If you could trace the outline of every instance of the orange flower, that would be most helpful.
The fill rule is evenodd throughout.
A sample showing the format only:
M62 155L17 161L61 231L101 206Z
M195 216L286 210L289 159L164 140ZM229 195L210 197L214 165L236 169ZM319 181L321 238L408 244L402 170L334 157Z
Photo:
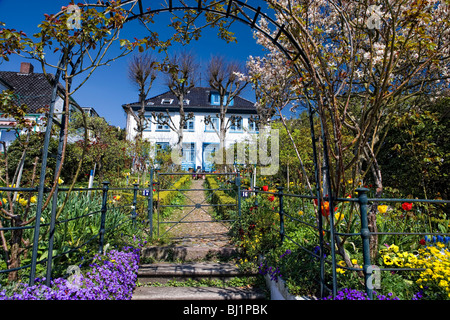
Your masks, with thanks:
M330 202L326 201L321 205L322 213L322 214L324 217L328 217L329 215L329 203Z

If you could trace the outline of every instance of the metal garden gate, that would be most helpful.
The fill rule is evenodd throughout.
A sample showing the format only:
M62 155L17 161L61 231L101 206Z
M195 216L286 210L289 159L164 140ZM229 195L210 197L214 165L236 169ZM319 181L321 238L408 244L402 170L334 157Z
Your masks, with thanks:
M149 197L156 200L156 204L152 204L149 208L152 212L149 217L149 220L156 211L156 234L158 238L166 235L177 226L184 223L219 223L226 224L230 226L240 218L241 212L240 204L241 200L240 180L240 176L239 172L227 173L196 173L192 172L186 173L169 173L155 172L151 170L150 179L151 193L156 192L156 197ZM209 215L208 208L218 209L220 207L224 207L230 210L235 210L237 214L235 219L226 219L212 215L210 220L188 220L195 210L201 210ZM225 178L226 187L222 186L215 188L207 186L191 188L190 186L179 182L183 180L200 180L206 182L206 176L216 178L218 177ZM168 215L169 220L164 219L164 211L170 208L177 210L185 210L182 214L181 218L173 220ZM220 203L212 200L221 192L227 193L236 200L234 203ZM173 199L178 195L183 195L186 201L180 204L176 204L166 199ZM195 193L200 191L206 193L204 198L195 196ZM170 225L170 227L162 232L160 230L163 225ZM154 233L152 223L150 227L152 235Z

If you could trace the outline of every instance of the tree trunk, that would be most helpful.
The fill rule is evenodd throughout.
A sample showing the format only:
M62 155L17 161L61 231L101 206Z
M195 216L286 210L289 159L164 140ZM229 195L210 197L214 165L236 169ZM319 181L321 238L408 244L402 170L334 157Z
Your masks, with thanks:
M381 198L383 189L381 171L379 167L376 159L374 157L373 161L372 168L371 168L376 187L375 198ZM370 232L373 233L379 232L378 231L376 219L376 215L378 211L377 206L378 208L378 201L375 201L372 205L368 214L368 227ZM378 237L377 233L370 236L370 256L373 261L377 257L378 253Z
M10 254L10 258L8 268L11 269L20 267L20 247L23 231L21 228L16 230L11 230L11 234L10 247L11 245ZM9 273L8 278L9 281L18 281L18 271L13 271ZM14 227L21 226L22 221L20 219L20 218L12 219L13 225Z

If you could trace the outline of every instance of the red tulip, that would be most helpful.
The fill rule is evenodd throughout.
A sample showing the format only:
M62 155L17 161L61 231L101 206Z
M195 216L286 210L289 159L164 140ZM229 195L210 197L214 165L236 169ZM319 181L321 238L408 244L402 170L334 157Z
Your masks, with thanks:
M408 203L406 202L402 204L402 206L403 210L408 211L412 209L412 203Z
M268 198L269 201L272 202L273 202L275 198L274 195L270 195Z
M263 191L268 191L268 186L266 185L265 184L262 188Z
M422 245L425 245L426 243L425 239L422 239L418 242Z
M321 204L322 214L325 217L329 216L329 202L327 201L326 200L322 206Z

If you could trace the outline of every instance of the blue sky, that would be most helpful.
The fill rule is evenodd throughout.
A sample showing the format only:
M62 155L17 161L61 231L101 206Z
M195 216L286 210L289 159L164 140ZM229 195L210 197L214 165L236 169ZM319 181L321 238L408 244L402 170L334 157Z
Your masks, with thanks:
M113 62L108 66L104 66L96 70L92 77L72 96L82 107L92 107L111 124L116 126L125 127L125 114L122 108L123 104L139 100L137 90L127 78L127 65L133 54L127 56ZM238 43L228 43L218 38L214 29L207 29L199 40L194 42L183 48L179 46L170 49L169 53L184 50L192 51L198 58L199 63L206 63L211 56L215 54L223 55L231 60L246 61L249 55L263 55L262 47L256 44L252 31L249 27L237 21L232 30L236 35ZM44 15L58 12L62 6L68 4L70 0L20 0L0 0L0 21L6 23L6 27L24 31L30 37L38 31L38 24L44 20ZM151 27L164 38L172 36L172 29L167 26L170 21L170 13L165 13L160 15L157 22ZM129 22L121 33L121 38L133 39L134 36L144 34L145 29L137 23ZM27 60L18 56L12 56L9 62L0 63L0 71L19 71L20 63ZM150 92L149 96L157 95L167 90L164 84L163 76L161 74ZM254 94L250 88L241 95L254 102ZM265 6L262 0L253 0L252 3L256 6L260 5L264 11ZM35 67L34 72L42 72L40 65L35 61L31 61ZM144 0L144 8L151 0ZM112 50L111 55L118 51Z

